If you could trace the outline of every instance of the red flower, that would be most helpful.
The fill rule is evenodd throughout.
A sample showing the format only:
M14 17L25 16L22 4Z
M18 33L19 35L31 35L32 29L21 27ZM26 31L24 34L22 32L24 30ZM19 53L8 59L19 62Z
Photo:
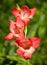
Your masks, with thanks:
M40 40L39 38L32 38L28 39L24 39L18 42L17 40L14 44L20 48L17 50L17 52L18 54L26 59L32 58L31 57L34 52L36 47L37 48L39 46ZM32 40L32 41L31 42L31 40ZM37 46L37 44L38 44L38 45Z
M30 20L30 17L31 19L34 15L36 11L36 8L30 9L25 5L23 6L22 7L19 11L18 8L15 7L13 11L12 9L12 14L17 18L18 15L26 25L28 25Z
M14 21L10 20L10 33L4 38L7 40L9 40L13 38L18 38L20 34L22 36L24 29L24 24L18 16L16 22L12 22Z

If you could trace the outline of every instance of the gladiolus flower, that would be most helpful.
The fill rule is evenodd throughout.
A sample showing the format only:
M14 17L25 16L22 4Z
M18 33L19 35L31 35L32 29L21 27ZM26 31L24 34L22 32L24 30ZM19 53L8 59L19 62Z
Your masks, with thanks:
M33 17L34 16L36 12L36 8L30 9L25 5L23 6L22 7L19 11L17 7L16 7L12 10L12 14L17 18L18 15L26 25L28 25L31 17L32 19Z
M7 40L11 40L13 38L18 38L21 39L19 38L21 34L22 38L24 36L22 35L24 30L24 24L18 16L16 22L12 22L14 21L10 20L10 33L4 38Z
M17 41L14 43L16 46L18 46L19 49L17 50L18 55L20 55L21 57L24 57L25 59L28 59L31 58L32 54L34 53L36 47L37 48L39 46L40 40L39 38L30 38L30 39L25 39L20 41L19 42ZM32 39L30 40L30 39ZM31 41L32 40L32 41ZM38 45L37 44L38 44Z

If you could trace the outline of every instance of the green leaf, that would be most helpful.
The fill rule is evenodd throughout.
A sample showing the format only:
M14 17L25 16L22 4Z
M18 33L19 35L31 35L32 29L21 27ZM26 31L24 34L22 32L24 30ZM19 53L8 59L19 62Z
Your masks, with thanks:
M15 53L14 55L7 55L6 57L11 60L16 61L25 62L25 59L19 56Z
M37 29L39 24L38 23L33 25L28 29L28 31L27 38L35 36Z
M45 36L46 30L46 28L42 26L40 26L38 32L39 37L44 38L45 38L46 34Z
M18 9L19 11L20 9L20 7L17 3L16 5Z

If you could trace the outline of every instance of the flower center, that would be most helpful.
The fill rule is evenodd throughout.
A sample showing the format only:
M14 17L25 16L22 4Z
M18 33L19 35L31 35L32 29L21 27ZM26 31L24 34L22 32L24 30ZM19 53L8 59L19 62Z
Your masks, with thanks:
M17 34L21 33L20 32L17 26L14 28L14 33Z
M25 49L29 49L31 47L31 43L28 41L23 42L19 43L20 46Z

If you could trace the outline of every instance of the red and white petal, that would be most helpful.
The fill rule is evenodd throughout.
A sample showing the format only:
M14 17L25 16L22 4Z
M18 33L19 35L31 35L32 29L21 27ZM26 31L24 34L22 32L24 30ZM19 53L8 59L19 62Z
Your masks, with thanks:
M24 34L22 33L18 33L20 34L15 35L17 41L20 41L25 39Z
M30 53L24 53L24 58L27 60L31 58L32 54Z
M35 48L31 46L30 48L25 50L25 53L29 53L33 54L35 50Z
M22 5L21 11L21 15L25 16L26 17L30 15L30 13L31 13L29 8L25 5L23 7Z
M10 40L15 37L13 35L12 33L9 33L5 38L5 40Z
M15 25L15 21L14 23L11 19L9 25L10 23L10 30L13 34L14 33Z
M20 17L17 17L16 24L18 28L19 28L22 33L24 29L24 24L22 20L21 21Z
M37 9L35 8L31 9L30 8L31 13L30 18L32 18L35 14Z
M29 23L30 19L29 18L25 18L24 17L23 22L25 25L29 25L30 21Z
M22 57L23 57L24 53L24 51L23 51L19 48L17 51L18 55Z
M33 53L34 53L35 49L34 47L31 47L27 50L25 50L24 57L26 59L30 59L31 58Z
M24 23L24 24L28 25L29 23L29 19L30 21L29 17L31 13L30 9L25 5L26 6L22 6L20 13L21 15L20 16Z
M19 11L15 6L13 10L12 9L12 14L16 17L20 15L19 12Z
M39 46L40 42L40 38L34 37L29 39L31 42L33 47L36 48Z

